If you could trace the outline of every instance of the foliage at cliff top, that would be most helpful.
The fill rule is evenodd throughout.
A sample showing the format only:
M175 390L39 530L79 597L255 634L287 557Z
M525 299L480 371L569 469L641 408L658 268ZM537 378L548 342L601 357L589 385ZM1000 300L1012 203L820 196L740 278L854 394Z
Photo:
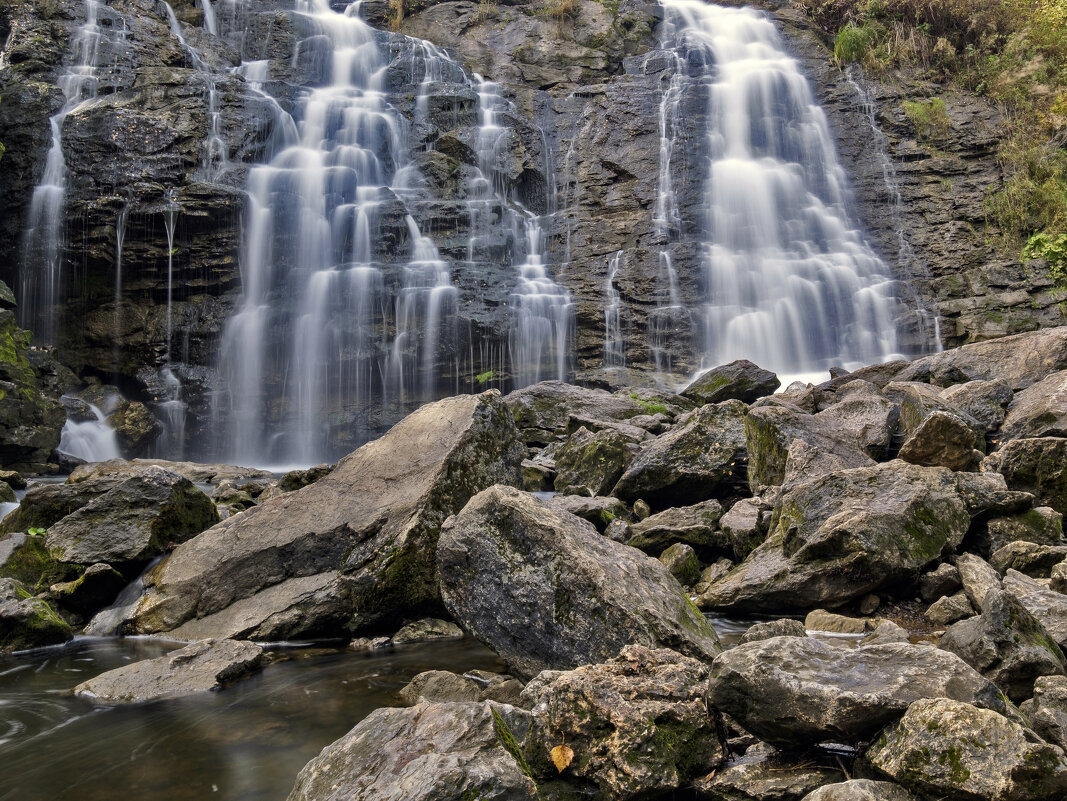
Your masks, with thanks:
M1004 187L988 196L989 219L1006 244L1019 248L1027 241L1024 258L1047 257L1052 275L1062 279L1067 263L1057 261L1060 250L1041 247L1043 242L1057 242L1067 229L1067 86L1067 0L796 0L822 29L835 37L835 57L840 63L855 62L876 73L904 66L917 66L933 77L1002 102L1010 115L1012 125L999 150L1006 177Z

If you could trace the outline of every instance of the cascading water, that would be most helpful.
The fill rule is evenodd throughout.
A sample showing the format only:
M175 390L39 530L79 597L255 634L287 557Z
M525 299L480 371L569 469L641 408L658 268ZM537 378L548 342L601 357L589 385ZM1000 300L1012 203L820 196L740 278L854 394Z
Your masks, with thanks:
M57 450L62 453L89 462L98 462L121 457L115 431L107 424L105 414L96 405L88 404L95 418L78 422L68 419L62 428L60 441Z
M32 195L27 226L22 243L22 264L20 268L20 325L33 330L38 340L51 343L55 337L54 315L56 305L63 300L64 279L62 269L68 172L63 151L62 131L66 118L81 105L97 96L100 84L107 79L106 69L101 67L110 54L114 56L126 45L127 29L122 18L109 19L106 27L100 24L101 14L109 14L107 6L97 0L85 0L86 20L72 35L70 62L57 82L66 100L58 112L50 118L51 144L47 153L44 172Z
M252 463L312 462L331 452L330 416L370 408L371 397L403 405L432 397L438 370L439 348L448 338L445 323L455 298L446 264L409 215L404 225L410 259L398 269L382 263L377 235L381 216L394 210L419 185L407 160L405 133L400 117L387 103L383 83L385 66L374 29L357 17L358 3L339 14L324 0L298 0L296 10L311 32L299 45L296 60L322 66L322 79L299 98L286 134L269 163L250 169L248 184L249 203L241 258L243 289L238 311L227 324L221 344L220 365L229 387L228 407L218 411L232 443L228 456ZM421 60L428 71L440 66L426 66L445 55L423 48ZM266 387L280 383L280 398ZM262 82L268 76L257 68L254 77Z
M824 117L795 61L787 56L770 19L749 9L709 6L698 0L665 0L664 46L678 55L671 103L677 104L683 91L703 92L709 113L705 142L708 166L701 224L706 303L695 313L702 328L704 368L744 357L782 374L822 371L835 364L855 366L889 359L896 351L894 282L887 277L888 268L868 245L848 213L848 188ZM657 214L669 225L671 198L657 205Z
M619 251L609 260L608 273L605 285L605 337L603 365L607 368L619 368L625 366L625 354L621 321L622 300L615 283L625 259L625 251Z

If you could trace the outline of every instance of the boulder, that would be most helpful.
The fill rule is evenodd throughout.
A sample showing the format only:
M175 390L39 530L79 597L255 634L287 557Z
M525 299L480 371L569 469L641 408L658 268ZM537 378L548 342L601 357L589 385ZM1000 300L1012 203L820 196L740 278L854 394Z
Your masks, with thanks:
M626 396L614 395L602 390L588 389L557 381L545 381L510 393L503 399L527 443L545 445L555 441L557 435L567 433L568 424L572 414L597 420L620 421L647 413L646 408L637 400Z
M1010 542L992 554L990 561L991 566L999 572L1003 573L1011 568L1034 578L1050 578L1052 567L1067 560L1067 546L1061 545L1056 546L1044 545L1023 541Z
M960 421L970 428L973 436L969 438L969 442L979 448L984 447L986 431L984 426L961 409L945 399L937 388L925 383L893 381L884 388L885 395L899 405L900 413L898 431L905 441L916 435L926 420L935 413L947 414L957 419L956 431ZM936 428L925 435L927 442L935 438ZM947 428L943 421L939 427ZM946 430L946 435L951 433Z
M119 572L106 563L91 564L76 580L52 584L49 589L49 594L56 604L63 609L86 618L94 612L111 604L128 582Z
M615 521L628 522L631 514L625 503L615 497L584 497L573 495L555 495L548 499L549 505L577 516L591 523L602 533Z
M663 550L658 559L683 586L693 586L701 577L700 563L692 547L684 543L676 543Z
M218 464L172 461L160 459L143 459L139 458L130 460L116 459L80 465L73 470L68 480L72 484L76 484L99 479L125 479L139 474L152 467L159 467L179 474L196 484L215 484L225 481L232 481L237 488L250 481L268 481L274 477L270 471L227 464Z
M902 643L891 643L850 649L811 637L779 637L747 643L721 653L713 662L708 695L712 703L761 740L786 749L823 742L854 743L868 739L882 727L900 716L912 702L922 698L951 698L1003 711L1006 705L996 687L953 654L932 647Z
M900 720L887 728L865 754L875 768L919 795L975 801L998 799L1017 801L1051 801L1067 794L1067 759L1061 749L1043 742L1031 731L990 709L981 709L956 699L928 698L913 703Z
M1063 535L1062 514L1049 507L1038 507L1016 515L993 518L987 521L984 533L976 544L987 556L1013 542L1027 542L1055 546L1063 544Z
M919 579L920 595L923 601L930 603L954 593L961 588L960 574L956 567L948 563L941 563L936 569L925 574Z
M0 653L25 650L65 642L71 639L73 634L69 625L61 619L45 600L33 596L22 583L12 578L0 578Z
M1001 577L993 567L979 557L968 553L963 553L956 557L955 563L965 593L973 608L979 611L988 592L992 589L1001 589Z
M519 483L518 467L524 452L512 420L497 392L459 396L423 406L382 436L341 460L330 474L301 489L273 498L206 531L183 545L147 577L146 592L127 622L126 630L141 633L175 631L174 636L196 638L219 634L254 639L285 639L351 630L365 624L397 622L438 599L435 547L441 523L479 489L499 481Z
M754 624L746 630L739 640L739 644L768 639L773 637L786 636L803 637L807 636L806 626L802 621L789 618Z
M483 690L475 681L448 671L440 670L430 670L418 674L404 687L398 691L398 698L404 705L413 706L423 699L434 702L451 701L478 701Z
M392 644L404 644L437 640L460 639L464 636L461 628L452 622L431 618L425 618L403 626L391 639Z
M951 625L939 641L940 647L959 656L1000 688L1013 702L1019 703L1032 695L1034 682L1039 676L1065 675L1064 654L1041 625L1011 593L991 588L983 603L981 615Z
M1035 732L1046 741L1063 749L1067 749L1067 677L1058 675L1039 677L1034 684L1032 698L1020 705L1019 710Z
M555 490L560 493L592 497L604 495L611 491L623 473L631 457L632 450L636 450L635 441L614 430L607 429L594 433L581 426L555 453L556 471L554 482Z
M631 538L626 543L632 547L638 548L650 554L658 554L673 543L684 543L698 549L719 552L731 552L731 548L719 526L723 511L718 501L708 500L695 505L668 509L630 525Z
M668 647L695 658L709 659L721 649L713 628L687 598L670 572L658 561L598 534L591 524L555 510L526 493L498 485L478 494L442 530L437 552L442 597L452 616L466 629L499 653L520 676L532 676L545 669L567 669L612 658L625 644Z
M16 490L27 488L27 481L21 474L16 471L10 470L0 470L0 480L7 484L12 488Z
M700 597L701 608L783 611L838 605L893 583L916 578L924 567L960 545L971 521L950 470L917 466L895 461L875 466L835 472L788 490L782 495L767 540L752 552L739 566Z
M693 585L692 591L699 595L706 591L711 585L725 576L735 566L732 560L725 558L720 558L715 562L702 570L696 584Z
M838 428L838 422L832 418L809 414L787 402L775 400L752 408L744 419L745 442L748 454L748 483L756 495L763 486L783 484L787 476L787 464L791 456L795 462L806 449L804 468L811 479L833 470L872 465L873 461L854 439ZM808 447L797 453L796 441Z
M825 610L817 609L808 613L804 621L804 627L806 631L853 635L860 635L865 634L873 630L872 620L864 618L857 618L831 613Z
M1039 330L966 345L918 359L902 370L896 378L900 381L925 381L943 387L975 380L1003 381L1014 391L1025 389L1057 371L1067 369L1067 326Z
M325 801L329 799L358 798L364 801L454 801L458 799L479 799L483 801L538 801L537 789L520 755L519 744L528 726L529 714L513 707L486 702L448 703L419 702L415 707L399 709L383 708L374 711L347 734L330 745L302 769L287 801Z
M176 473L153 466L127 479L49 527L45 543L59 561L78 564L107 563L114 565L145 562L194 536L219 521L218 513L211 499L187 479Z
M999 432L999 437L1002 441L1016 439L1028 439L1046 437L1067 437L1067 371L1060 371L1049 376L1016 394L1010 405Z
M1067 439L1047 437L1031 439L1018 439L1007 442L998 450L982 461L982 469L1002 474L1011 490L1033 493L1039 505L1051 507L1062 514L1067 513Z
M1043 584L1017 571L1009 569L1003 581L1003 588L1017 598L1022 604L1040 623L1061 648L1067 647L1067 595L1048 588Z
M942 398L953 406L961 410L980 423L988 432L996 431L1003 422L1008 404L1014 399L1014 393L1008 384L999 380L988 381L982 380L975 380L945 388L940 393Z
M883 620L874 626L873 630L861 640L863 646L867 646L891 643L907 643L911 641L908 632L903 628L890 620Z
M925 613L927 619L936 626L945 626L962 619L970 617L976 613L966 593L961 591L949 596L942 597L930 606Z
M286 473L278 480L278 488L285 493L297 490L314 483L328 474L332 471L332 467L328 464L323 463L309 468L293 470Z
M751 403L761 397L772 394L782 384L773 372L761 368L747 360L742 359L706 371L690 383L681 393L685 397L702 404L713 404L733 399L747 403Z
M735 559L742 560L766 538L767 524L771 515L770 508L766 506L757 498L739 500L723 515L719 522L722 532L730 543Z
M982 452L974 448L978 441L972 428L959 416L949 412L934 411L922 420L900 449L898 458L913 464L929 466L942 466L957 471L976 471L982 459Z
M1067 593L1067 563L1062 562L1052 567L1050 574L1050 580L1049 585L1050 589L1063 593Z
M702 407L681 418L670 431L645 444L618 481L612 493L630 503L642 498L655 508L690 505L706 499L727 497L735 494L744 481L746 456L743 422L747 409L743 403L735 400Z
M702 799L725 799L743 801L777 801L781 799L799 799L821 786L842 780L845 776L839 769L817 765L809 759L790 754L767 754L751 757L746 753L745 757L736 764L729 765L694 782L694 788Z
M836 430L840 435L855 442L871 458L879 461L886 459L892 444L900 412L896 404L884 396L875 385L863 380L854 380L838 387L834 396L834 402L817 412L815 416L824 430Z
M108 418L108 424L114 429L120 452L129 456L143 456L147 454L162 432L164 428L144 404L138 401L130 401L122 400Z
M971 517L978 522L994 517L1015 514L1027 511L1033 507L1035 499L1032 493L1010 489L1004 476L996 472L962 472L955 475L957 487Z
M77 484L41 484L30 488L26 493L19 507L13 510L0 521L0 533L24 532L34 528L46 529L68 515L76 511L120 484L123 479L115 476L98 480L81 482Z
M878 781L866 779L854 779L844 782L825 785L804 796L800 801L919 801L916 797L899 785L890 782Z
M106 672L76 686L73 692L77 695L108 704L139 703L179 697L219 689L258 670L264 661L263 649L249 642L209 639L192 643L161 657L137 662Z
M550 778L559 774L549 757L550 749L564 742L576 755L561 776L575 778L595 784L603 798L626 800L667 793L685 786L694 777L704 775L721 764L726 753L714 717L709 712L705 697L709 665L665 649L652 650L639 646L626 646L614 660L547 675L522 693L532 712L532 726L525 742L524 754L535 776Z

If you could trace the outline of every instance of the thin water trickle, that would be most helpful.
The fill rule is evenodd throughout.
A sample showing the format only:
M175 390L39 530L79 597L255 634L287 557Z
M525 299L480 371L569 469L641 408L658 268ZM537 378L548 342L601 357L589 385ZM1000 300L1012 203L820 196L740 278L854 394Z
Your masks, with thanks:
M625 356L621 320L622 299L615 283L625 261L625 252L620 250L609 261L607 278L605 284L605 335L603 364L605 368L620 368L625 366Z

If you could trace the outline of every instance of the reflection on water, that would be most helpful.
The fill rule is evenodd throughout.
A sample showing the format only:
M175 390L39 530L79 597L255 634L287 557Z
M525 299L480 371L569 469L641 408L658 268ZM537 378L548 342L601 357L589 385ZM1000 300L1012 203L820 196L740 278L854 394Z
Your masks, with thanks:
M392 651L360 653L323 649L304 649L281 652L290 658L269 665L262 673L220 692L135 706L99 707L67 694L73 686L104 671L135 661L162 655L180 644L141 639L83 638L65 647L0 658L0 801L50 800L107 801L152 797L153 801L267 801L285 799L303 765L375 708L395 704L394 694L417 673L431 669L505 671L504 665L483 646L468 640L405 646Z

